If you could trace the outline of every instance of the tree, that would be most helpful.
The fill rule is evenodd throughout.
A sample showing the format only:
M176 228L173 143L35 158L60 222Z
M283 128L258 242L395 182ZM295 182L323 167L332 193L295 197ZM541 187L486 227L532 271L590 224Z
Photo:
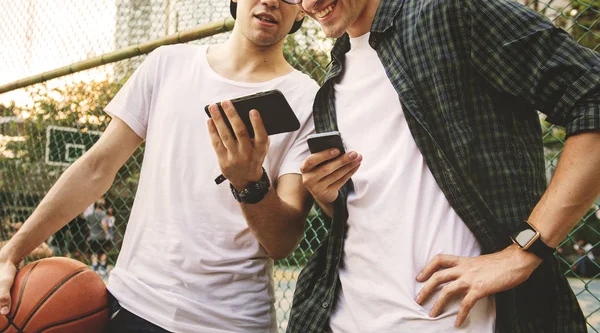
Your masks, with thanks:
M57 126L71 128L83 133L90 131L104 131L110 120L103 110L121 87L123 82L102 81L98 82L81 82L67 85L58 89L48 89L43 85L28 90L33 102L31 106L0 105L0 115L13 117L0 128L4 138L0 143L0 193L5 198L4 209L15 219L24 220L39 203L41 199L67 167L65 166L47 165L46 158L47 130L49 126ZM106 196L107 201L116 208L120 222L127 220L139 177L143 148L139 148L119 171L113 185Z

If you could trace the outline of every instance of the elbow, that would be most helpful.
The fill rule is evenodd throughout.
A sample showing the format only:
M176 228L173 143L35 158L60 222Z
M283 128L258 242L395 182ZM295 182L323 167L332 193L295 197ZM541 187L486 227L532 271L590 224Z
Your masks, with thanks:
M269 257L276 261L278 260L282 260L286 258L296 249L298 242L294 242L290 241L283 244L275 244L269 247L264 247Z
M269 251L267 250L268 255L274 260L276 261L278 260L282 260L286 258L292 253L295 248L284 250L286 249L280 249L272 251Z
M96 156L95 154L85 154L81 159L76 162L82 161L82 168L88 176L88 181L93 184L94 188L99 188L102 193L107 192L115 179L117 170L113 170L107 160L103 160L100 156Z
M268 246L263 246L269 256L274 260L281 260L286 258L292 254L295 251L303 236L304 230L304 222L299 224L298 228L293 229L297 229L284 236L279 237L277 242Z

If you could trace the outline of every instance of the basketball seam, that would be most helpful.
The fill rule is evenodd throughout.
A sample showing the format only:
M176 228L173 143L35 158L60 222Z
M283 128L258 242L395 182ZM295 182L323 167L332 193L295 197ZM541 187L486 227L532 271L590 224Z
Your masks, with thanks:
M17 304L15 307L14 312L12 316L7 316L8 321L8 325L2 330L2 332L12 325L16 329L20 332L21 332L21 328L17 327L14 323L13 320L16 316L21 304L25 288L25 287L30 276L39 263L40 262L36 262L35 264L27 273L21 287Z
M31 312L28 317L24 322L22 328L24 330L28 323L35 314L48 299L59 289L67 282L72 278L77 275L89 269L88 267L83 267L73 273L65 278L50 291L36 306Z
M17 331L17 333L23 333L23 330L15 325L14 322L11 322L9 326L12 325Z
M75 318L62 322L52 324L41 328L37 333L41 333L48 329L65 324L76 321L95 314L99 313L104 310L109 308L109 306L104 306L101 308Z

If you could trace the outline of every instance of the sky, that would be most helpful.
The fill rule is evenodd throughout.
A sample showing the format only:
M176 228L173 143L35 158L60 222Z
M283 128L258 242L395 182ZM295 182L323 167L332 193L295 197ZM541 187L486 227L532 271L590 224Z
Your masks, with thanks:
M22 78L37 74L115 50L115 29L116 11L115 0L0 0L0 85L12 82ZM65 79L52 80L50 85L61 85L68 81L99 79L107 76L107 67L102 70L89 70ZM13 100L19 104L26 103L25 92L21 91L0 94L0 104Z

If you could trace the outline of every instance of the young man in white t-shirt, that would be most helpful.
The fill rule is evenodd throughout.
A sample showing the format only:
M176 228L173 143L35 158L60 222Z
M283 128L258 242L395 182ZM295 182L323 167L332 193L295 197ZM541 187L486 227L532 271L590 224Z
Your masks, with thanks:
M302 168L304 182L318 204L332 217L329 232L298 277L287 333L421 332L434 333L491 333L586 332L585 318L553 251L588 210L600 192L598 169L600 162L600 55L580 45L541 15L513 0L304 0L299 4L306 14L318 22L327 36L336 38L328 74L316 97L313 115L317 132L339 131L344 141L345 155L335 148L308 156ZM546 114L549 121L564 126L568 137L556 171L547 190L538 110Z
M239 0L230 4L237 21L231 36L224 44L207 46L181 45L162 47L151 53L105 109L114 117L99 142L66 171L22 228L0 254L0 305L2 314L7 314L10 306L10 290L17 263L32 248L69 221L110 187L117 171L142 142L146 140L143 164L138 187L119 258L109 280L108 289L117 301L108 332L276 332L272 277L273 258L283 258L293 251L303 234L304 222L312 200L303 186L299 169L302 161L308 154L306 136L313 131L312 100L319 86L309 77L293 69L284 59L282 50L285 36L299 27L304 16L296 5L277 0ZM256 110L251 113L255 136L252 141L228 99L278 88L285 96L301 123L300 130L268 137ZM222 118L212 106L212 121L204 113L204 107L221 100L238 139L233 141ZM222 172L231 184L215 185L214 178ZM232 193L244 192L247 199L238 202Z

